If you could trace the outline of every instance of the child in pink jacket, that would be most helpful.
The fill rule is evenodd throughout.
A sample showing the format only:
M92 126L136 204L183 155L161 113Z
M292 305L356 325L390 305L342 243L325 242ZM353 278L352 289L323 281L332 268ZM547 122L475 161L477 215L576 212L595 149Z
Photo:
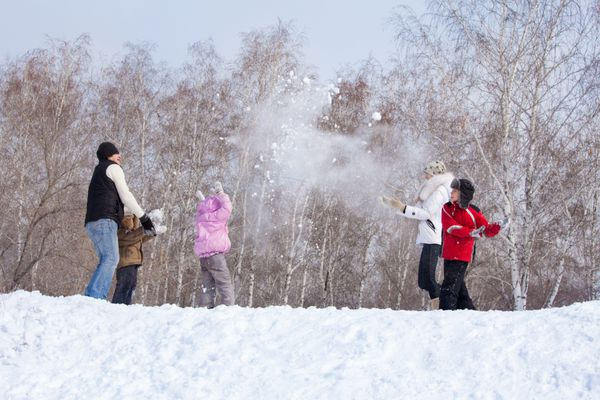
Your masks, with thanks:
M230 250L231 244L228 234L227 222L232 210L231 202L228 195L224 193L223 188L220 182L215 182L214 194L205 198L199 190L197 194L201 201L198 203L195 223L196 233L194 250L200 261L202 276L202 284L199 303L201 307L213 308L215 304L216 290L220 296L220 304L229 305L234 305L234 292L231 277L224 254Z

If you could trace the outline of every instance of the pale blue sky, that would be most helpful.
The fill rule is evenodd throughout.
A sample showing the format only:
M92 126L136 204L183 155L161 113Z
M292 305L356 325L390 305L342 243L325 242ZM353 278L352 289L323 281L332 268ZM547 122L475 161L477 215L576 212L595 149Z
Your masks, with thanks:
M304 33L306 40L304 48L307 62L316 66L322 78L333 78L335 70L345 65L353 65L372 55L384 64L394 51L394 31L390 19L399 5L407 5L420 14L425 8L426 0L306 0L298 1L254 0L170 1L148 0L114 0L94 1L72 0L0 0L3 17L0 26L0 58L15 57L31 49L46 46L48 36L70 41L83 33L90 33L95 60L101 62L123 52L123 44L128 41L133 43L148 42L157 44L154 57L175 67L180 66L186 59L188 46L197 41L212 38L219 53L227 60L233 60L240 47L240 33L276 24L279 17L283 21L294 20L296 29Z

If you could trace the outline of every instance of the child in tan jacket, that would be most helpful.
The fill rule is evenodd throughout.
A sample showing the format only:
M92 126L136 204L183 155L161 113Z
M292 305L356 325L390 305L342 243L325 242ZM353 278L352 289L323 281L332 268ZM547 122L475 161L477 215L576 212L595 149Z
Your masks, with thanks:
M142 265L143 259L142 243L154 236L144 235L144 229L140 224L139 218L132 214L126 214L122 220L121 225L117 233L120 259L117 268L117 282L114 294L112 299L112 303L131 304L137 282L137 276L138 268Z

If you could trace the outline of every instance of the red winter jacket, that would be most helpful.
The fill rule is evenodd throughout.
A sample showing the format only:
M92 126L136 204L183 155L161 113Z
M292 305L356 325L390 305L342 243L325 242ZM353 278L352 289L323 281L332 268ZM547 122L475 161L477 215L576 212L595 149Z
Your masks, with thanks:
M471 262L474 243L475 239L469 235L472 231L482 226L485 226L484 235L488 237L492 237L498 234L500 227L497 223L489 224L483 215L470 206L466 210L462 208L457 204L449 202L443 205L442 214L443 244L442 257L448 260L458 260L467 262Z

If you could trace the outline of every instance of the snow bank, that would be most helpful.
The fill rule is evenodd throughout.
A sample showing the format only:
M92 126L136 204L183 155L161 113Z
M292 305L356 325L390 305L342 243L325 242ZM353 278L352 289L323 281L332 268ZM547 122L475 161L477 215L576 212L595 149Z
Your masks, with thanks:
M221 307L211 310L171 306L151 307L115 305L81 296L56 298L20 291L0 296L0 385L4 399L140 399L380 399L501 398L588 399L597 398L600 391L600 302L582 303L559 309L522 312L427 312L380 310L294 309L287 307L256 309Z

